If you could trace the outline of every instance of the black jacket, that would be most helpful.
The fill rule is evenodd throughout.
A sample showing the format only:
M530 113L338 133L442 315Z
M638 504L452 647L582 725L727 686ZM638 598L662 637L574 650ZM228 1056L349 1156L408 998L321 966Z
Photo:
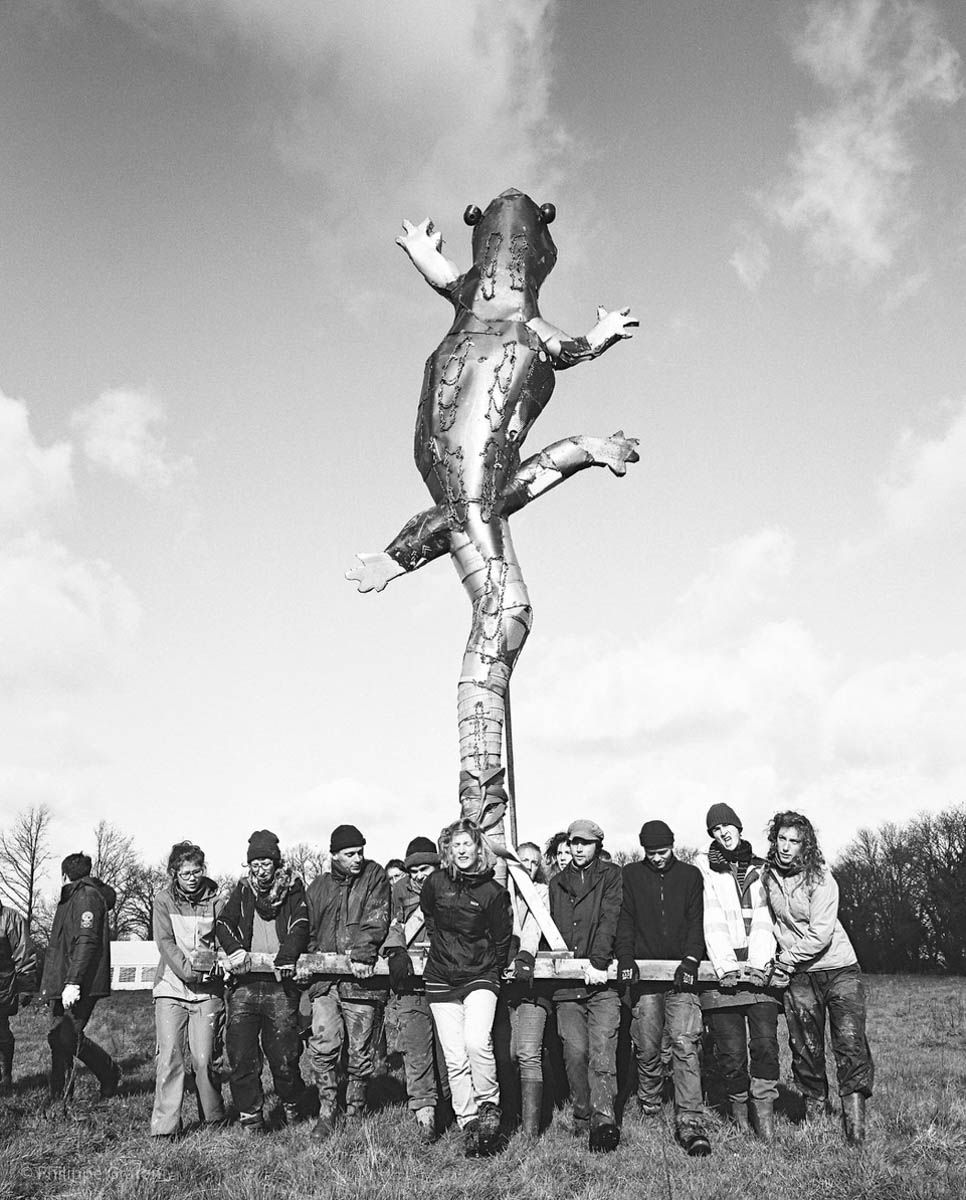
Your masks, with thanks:
M492 870L470 875L459 872L454 880L446 870L438 869L423 883L419 899L429 935L429 948L423 978L456 986L478 979L486 979L498 984L508 964L513 922L508 891L494 880Z
M12 1016L19 1010L19 992L33 992L36 986L36 955L28 932L25 918L18 911L0 904L0 1016Z
M115 906L116 894L113 888L88 875L63 886L54 918L44 964L41 992L42 998L50 1002L59 1000L65 984L79 985L82 999L109 996L111 988L110 929L107 913Z
M304 885L298 876L293 876L276 912L275 925L280 947L275 959L275 966L293 965L307 948L309 939L309 924ZM229 956L240 949L251 950L255 908L255 896L247 877L238 881L218 916L215 927L217 941Z
M704 956L703 909L703 882L700 870L673 857L666 871L659 872L646 861L628 863L623 869L623 901L617 928L615 951L618 958L679 960L690 957L700 961Z
M614 957L614 939L621 906L622 884L620 867L595 857L588 867L581 869L572 863L552 878L549 887L550 910L555 923L569 949L579 958L588 958L595 969L606 969Z

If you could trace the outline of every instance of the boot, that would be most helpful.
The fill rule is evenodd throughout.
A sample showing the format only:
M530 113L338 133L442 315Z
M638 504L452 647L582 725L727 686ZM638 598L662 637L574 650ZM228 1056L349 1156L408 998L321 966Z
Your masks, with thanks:
M334 1104L330 1101L321 1101L319 1115L309 1135L311 1142L318 1144L324 1142L335 1132L336 1116L336 1110Z
M436 1121L436 1111L434 1106L424 1106L415 1110L414 1115L420 1140L424 1143L431 1144L437 1140Z
M478 1118L471 1118L462 1129L464 1156L468 1158L473 1158L478 1156L480 1152L480 1124Z
M775 1125L774 1102L770 1100L753 1100L751 1102L751 1125L758 1138L764 1142L769 1143L773 1141L775 1136Z
M847 1144L854 1146L861 1145L865 1139L865 1096L860 1093L852 1093L842 1097L842 1107L844 1127Z
M345 1117L350 1120L360 1118L364 1115L366 1107L367 1088L365 1081L355 1080L350 1080L347 1087Z
M9 1041L0 1046L0 1095L8 1096L13 1092L13 1080L12 1071L15 1043L12 1036Z
M266 1127L261 1109L248 1113L244 1112L239 1114L239 1123L240 1127L247 1137L258 1137L266 1132Z
M499 1105L491 1102L482 1102L479 1107L479 1115L478 1120L479 1132L478 1136L479 1152L483 1154L491 1153L496 1147L500 1137L502 1114Z
M745 1133L750 1132L749 1115L749 1108L747 1099L733 1099L729 1101L730 1116L733 1122L740 1132Z
M539 1080L522 1080L521 1086L522 1130L526 1138L537 1138L540 1132L543 1096L543 1083Z
M712 1152L712 1148L706 1132L700 1123L695 1121L689 1121L678 1126L677 1133L678 1140L688 1156L695 1157L702 1157L709 1156Z
M605 1120L600 1123L592 1123L589 1138L589 1148L592 1153L610 1153L617 1149L620 1141L620 1131L614 1120Z
M805 1121L808 1123L813 1123L823 1119L828 1110L828 1103L826 1098L822 1097L805 1097Z
M98 1045L85 1036L81 1036L76 1056L95 1075L100 1085L100 1100L107 1100L117 1095L121 1071L109 1054Z

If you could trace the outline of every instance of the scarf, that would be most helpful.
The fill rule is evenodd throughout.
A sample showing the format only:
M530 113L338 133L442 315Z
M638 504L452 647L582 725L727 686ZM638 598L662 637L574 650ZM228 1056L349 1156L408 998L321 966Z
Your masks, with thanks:
M292 868L279 866L267 891L260 891L257 886L253 872L249 872L248 882L255 899L255 910L263 921L271 921L276 919L279 909L291 890L297 878Z

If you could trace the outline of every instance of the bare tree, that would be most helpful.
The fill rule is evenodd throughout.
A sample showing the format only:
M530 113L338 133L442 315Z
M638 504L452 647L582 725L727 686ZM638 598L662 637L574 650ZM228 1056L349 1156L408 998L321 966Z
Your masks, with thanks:
M0 834L0 895L24 915L32 934L39 934L41 941L46 941L45 930L38 927L38 918L43 914L38 910L39 884L45 864L51 859L48 837L52 814L47 805L41 804L30 807L19 814L10 829Z
M112 940L150 936L150 900L146 898L149 891L153 894L152 868L146 867L135 848L133 838L124 834L109 822L101 820L95 828L92 875L114 889L116 896L114 907L108 914Z
M317 876L329 870L330 856L322 850L307 843L301 842L283 850L283 861L300 875L307 885Z

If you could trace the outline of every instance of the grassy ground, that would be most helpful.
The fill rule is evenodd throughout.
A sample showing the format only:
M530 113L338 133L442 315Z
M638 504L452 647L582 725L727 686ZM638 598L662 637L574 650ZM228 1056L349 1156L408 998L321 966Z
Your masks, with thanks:
M15 1095L0 1101L0 1195L7 1200L29 1198L173 1200L267 1200L271 1197L407 1200L420 1197L542 1200L660 1198L811 1200L961 1200L966 1194L966 980L870 977L870 1035L877 1066L876 1094L869 1108L869 1137L861 1151L845 1147L837 1119L830 1118L816 1127L799 1127L786 1056L778 1140L769 1148L736 1133L713 1114L708 1120L715 1153L708 1159L687 1159L672 1141L673 1116L667 1107L663 1123L641 1126L629 1105L620 1150L609 1156L592 1155L568 1134L569 1114L564 1108L536 1146L512 1135L504 1153L492 1159L465 1161L454 1129L433 1147L421 1147L413 1135L412 1118L400 1103L391 1103L318 1149L310 1148L307 1126L281 1130L253 1144L235 1127L220 1132L192 1131L177 1144L156 1143L146 1136L153 1092L153 1016L149 993L120 994L98 1006L89 1033L116 1056L125 1071L121 1096L103 1105L93 1104L94 1083L82 1069L76 1098L68 1115L45 1120L46 1011L31 1007L13 1021L18 1039ZM387 1098L401 1093L391 1075L374 1089Z

